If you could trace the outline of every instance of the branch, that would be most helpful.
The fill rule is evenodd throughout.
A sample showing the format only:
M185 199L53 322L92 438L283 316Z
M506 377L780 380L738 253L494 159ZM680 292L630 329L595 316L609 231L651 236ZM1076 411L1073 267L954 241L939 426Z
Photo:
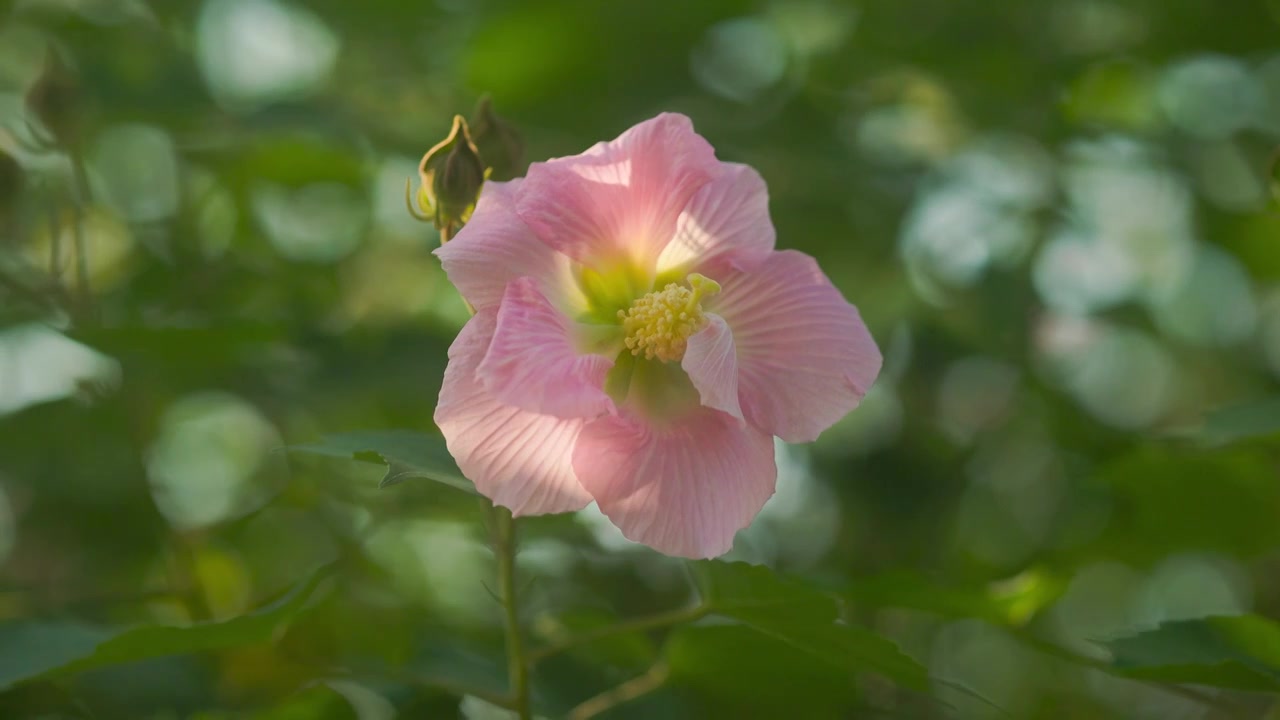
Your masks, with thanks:
M589 699L571 710L567 716L568 720L589 720L615 707L640 697L661 687L669 676L669 669L665 662L659 661L643 674L620 684Z

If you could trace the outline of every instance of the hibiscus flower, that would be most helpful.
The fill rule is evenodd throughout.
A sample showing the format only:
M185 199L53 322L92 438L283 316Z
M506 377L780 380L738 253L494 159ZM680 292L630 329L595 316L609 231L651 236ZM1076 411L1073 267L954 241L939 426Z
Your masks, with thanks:
M774 435L788 442L809 442L859 404L881 369L881 354L860 317L809 256L793 250L776 251L765 183L756 171L742 164L721 162L685 115L662 114L576 156L532 164L525 178L487 183L469 223L437 252L450 279L476 311L451 347L435 418L462 472L491 500L519 516L574 511L594 501L626 537L671 555L699 558L727 553L737 531L748 525L775 490Z

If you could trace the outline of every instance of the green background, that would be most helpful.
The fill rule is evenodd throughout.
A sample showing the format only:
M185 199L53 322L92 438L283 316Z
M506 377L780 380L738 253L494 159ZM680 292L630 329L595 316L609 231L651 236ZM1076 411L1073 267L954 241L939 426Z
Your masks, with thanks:
M1280 3L1270 0L501 1L19 0L0 9L0 231L0 718L501 718L461 689L505 690L500 618L481 502L467 492L420 477L442 475L431 417L449 345L468 312L430 254L436 231L408 217L403 190L421 155L485 94L524 137L527 161L575 153L663 110L687 113L723 159L753 164L768 181L779 246L812 253L866 320L885 354L885 370L864 405L809 446L779 447L780 492L728 557L773 568L684 564L627 543L593 510L521 524L522 608L533 644L689 603L690 577L720 600L716 616L679 629L625 635L546 660L534 674L539 711L552 718L656 665L666 682L602 718L1265 718L1280 680L1280 565L1280 221L1272 159L1280 140ZM50 47L68 68L33 95ZM382 489L376 455L409 479ZM337 433L398 428L420 434L331 437ZM335 458L282 450L313 442Z

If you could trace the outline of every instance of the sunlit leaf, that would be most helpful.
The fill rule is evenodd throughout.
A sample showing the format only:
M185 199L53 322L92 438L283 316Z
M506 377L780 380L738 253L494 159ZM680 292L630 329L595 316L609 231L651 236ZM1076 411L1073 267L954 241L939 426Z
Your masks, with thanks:
M441 437L407 430L384 430L380 431L358 431L327 435L317 443L290 446L292 451L344 458L387 466L387 472L380 483L384 487L415 478L429 479L471 493L476 493L474 485L464 477L449 453Z
M187 626L140 626L123 629L100 627L73 621L18 621L0 625L0 690L38 678L76 673L97 668L164 656L203 652L247 645L268 641L298 613L330 573L331 566L325 566L273 602L252 613L222 621L199 623Z
M1235 689L1280 692L1280 623L1255 615L1213 617L1164 623L1155 629L1103 642L1113 655L1112 665L1117 672L1129 677L1165 682L1190 683Z

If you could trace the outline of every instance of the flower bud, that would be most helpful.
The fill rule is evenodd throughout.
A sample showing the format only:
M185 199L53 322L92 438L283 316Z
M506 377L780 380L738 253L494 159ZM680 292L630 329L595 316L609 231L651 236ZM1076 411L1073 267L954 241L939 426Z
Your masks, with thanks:
M456 115L449 136L426 153L419 166L421 185L418 201L422 208L432 219L436 227L451 234L466 222L474 208L487 175L486 168L471 137L465 120Z
M57 143L65 147L75 143L80 129L81 94L78 79L73 71L53 49L46 52L44 67L39 78L27 91L25 98L28 109L43 125Z
M486 95L480 99L473 116L471 127L472 137L494 180L508 180L522 173L524 169L522 163L524 151L523 141L519 133L513 125L494 112L490 98Z

